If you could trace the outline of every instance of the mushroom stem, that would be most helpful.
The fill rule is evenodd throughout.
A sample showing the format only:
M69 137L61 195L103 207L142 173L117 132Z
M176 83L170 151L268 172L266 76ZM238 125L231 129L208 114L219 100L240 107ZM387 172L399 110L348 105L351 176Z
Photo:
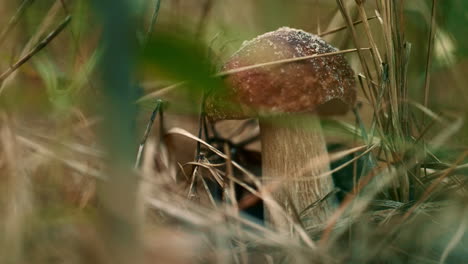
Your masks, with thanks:
M266 203L265 220L273 227L280 229L290 228L285 217L299 218L306 227L323 223L331 214L336 205L333 199L320 200L332 191L334 187L331 175L324 177L316 177L330 170L329 161L326 145L319 120L316 116L305 118L276 117L268 119L260 118L262 153L262 174L266 183L273 187L272 196L287 212L285 216ZM317 202L321 201L310 209L303 211L308 207Z

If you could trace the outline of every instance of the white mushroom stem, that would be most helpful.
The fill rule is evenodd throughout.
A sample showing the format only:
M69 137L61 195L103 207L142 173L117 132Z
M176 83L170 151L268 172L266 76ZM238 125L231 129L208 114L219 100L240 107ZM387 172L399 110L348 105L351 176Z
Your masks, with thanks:
M298 215L302 222L308 227L323 223L331 214L335 205L334 199L330 198L318 203L314 207L303 212L306 208L322 199L334 189L331 175L324 177L316 177L330 170L327 149L321 126L318 117L309 117L305 120L293 118L276 118L260 119L260 123L262 151L262 173L266 184L273 187L272 195L279 204L285 209L287 216L285 216L267 204L265 212L265 218L269 224L276 228L281 229L289 228L286 217L290 217L295 221Z

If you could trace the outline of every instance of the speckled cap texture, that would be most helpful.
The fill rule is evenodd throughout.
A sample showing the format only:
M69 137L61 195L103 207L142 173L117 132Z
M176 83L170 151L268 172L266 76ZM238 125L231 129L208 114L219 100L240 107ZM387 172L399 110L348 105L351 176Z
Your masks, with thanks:
M215 91L207 96L206 105L207 116L212 120L229 119L240 119L257 116L290 113L302 113L313 112L326 115L343 114L355 103L356 95L354 73L350 66L342 55L337 54L292 62L284 63L251 69L231 74L226 77L230 90L221 92ZM275 31L263 34L252 40L244 42L242 46L223 66L223 72L247 66L280 60L333 52L338 50L317 36L301 30L283 27Z

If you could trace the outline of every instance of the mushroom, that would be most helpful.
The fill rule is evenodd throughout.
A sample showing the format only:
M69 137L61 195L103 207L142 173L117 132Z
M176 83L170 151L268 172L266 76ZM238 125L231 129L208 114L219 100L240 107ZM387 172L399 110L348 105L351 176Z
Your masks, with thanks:
M226 119L240 119L257 117L259 121L262 150L262 176L267 183L267 179L280 181L279 188L273 188L272 196L286 211L289 216L294 218L299 215L304 224L311 226L323 223L332 213L336 203L333 199L324 199L334 188L332 175L317 177L329 171L329 160L325 142L318 115L344 114L354 103L356 96L354 72L342 55L335 54L309 59L277 64L268 64L261 67L250 67L240 71L234 71L225 77L230 89L212 91L206 98L205 107L208 118L214 121ZM280 60L326 53L334 53L336 49L317 36L298 29L283 27L275 31L263 34L252 40L244 42L242 46L223 66L223 71L231 71L238 68ZM265 219L272 227L283 228L288 227L286 217L267 205Z

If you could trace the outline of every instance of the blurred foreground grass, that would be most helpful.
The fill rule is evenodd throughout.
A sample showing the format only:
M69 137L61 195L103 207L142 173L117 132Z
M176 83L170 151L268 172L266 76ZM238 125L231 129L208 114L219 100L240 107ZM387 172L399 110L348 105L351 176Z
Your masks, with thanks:
M156 263L464 263L468 256L466 249L468 149L467 102L467 36L461 31L467 20L468 4L461 0L396 2L392 1L286 1L272 0L180 1L40 1L25 0L4 2L0 7L0 205L0 263L131 263L135 262ZM353 158L363 153L358 165L339 170L352 184L336 216L323 226L301 226L290 236L269 229L237 209L233 183L253 185L249 171L258 176L261 148L255 136L259 131L255 121L233 121L213 125L200 118L202 96L210 89L223 89L222 79L213 77L223 63L245 40L281 26L290 26L319 34L339 49L373 47L373 52L346 54L357 75L359 104L354 113L339 119L323 120L327 141L342 146L331 154L343 154L345 150L364 145L366 150L352 153ZM165 103L144 146L141 166L134 168L138 147L157 99L163 99ZM217 201L208 190L220 182L223 199ZM200 139L211 143L222 151L205 145L196 145ZM241 169L225 165L232 159L242 165ZM225 140L233 150L226 156ZM213 131L217 131L218 141L213 141ZM246 145L238 143L253 137ZM352 25L353 21L365 21L369 22Z

